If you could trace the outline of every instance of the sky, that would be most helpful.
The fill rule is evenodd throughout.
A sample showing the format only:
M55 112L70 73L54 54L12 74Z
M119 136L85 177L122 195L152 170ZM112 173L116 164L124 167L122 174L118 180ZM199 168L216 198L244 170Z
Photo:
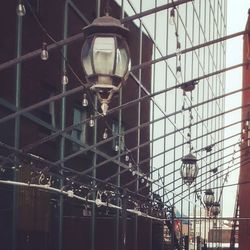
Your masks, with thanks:
M228 7L227 22L227 35L232 34L244 30L246 23L248 15L248 8L250 8L250 0L227 0ZM238 37L227 41L227 59L226 61L227 67L237 64L242 63L242 49L243 42L242 35ZM230 188L224 188L223 203L223 217L229 217L233 216L234 212L236 188L235 186ZM229 71L226 75L226 93L242 88L242 68L238 68L240 69ZM239 94L231 95L225 101L225 109L227 110L231 109L235 107L241 106L241 93L237 93ZM236 112L233 112L225 116L225 125L241 120L241 112L240 111ZM236 126L225 130L225 138L229 137L230 135L235 134L240 132L240 126ZM238 171L234 171L230 173L227 184L232 184L238 182ZM235 143L239 140L239 137L234 137L234 139L225 143L225 147L231 145ZM225 155L232 153L234 148L232 146L229 150L225 150ZM239 151L239 147L236 146L235 149ZM226 159L226 161L231 159L232 157ZM226 168L229 165L225 165ZM238 156L236 153L236 157Z

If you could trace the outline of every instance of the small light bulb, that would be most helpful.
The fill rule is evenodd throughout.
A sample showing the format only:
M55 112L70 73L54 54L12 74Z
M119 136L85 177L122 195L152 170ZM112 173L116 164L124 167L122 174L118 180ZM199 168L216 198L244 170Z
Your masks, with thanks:
M73 190L68 190L67 193L68 196L72 198L74 197L74 193Z
M146 187L149 187L149 182L147 182L146 185Z
M180 55L181 49L181 44L178 40L177 42L176 54L179 55Z
M5 169L1 167L0 170L0 172L4 173L5 171Z
M170 12L170 15L169 24L174 25L175 23L175 8L172 8Z
M90 116L89 125L90 127L94 127L95 123L94 118L93 120L93 115Z
M67 85L69 81L68 77L66 72L64 72L64 74L62 76L62 80L61 81L62 85Z
M145 179L143 177L141 180L141 183L144 183L145 181Z
M126 154L125 157L125 161L128 162L129 160L129 155Z
M136 175L136 171L134 171L136 170L132 171L132 175L135 176Z
M183 103L181 110L182 114L185 115L185 103Z
M128 165L131 170L132 168L132 162L128 162L130 163Z
M86 93L83 94L82 106L84 107L88 106L88 100L86 96Z
M176 71L176 75L177 79L181 79L182 76L181 71L181 66L177 66Z
M95 201L95 202L97 206L97 207L101 207L102 206L102 202L101 199L97 198Z
M21 0L19 0L18 3L16 10L17 15L21 17L25 15L26 13L25 5L23 4Z
M106 127L103 134L103 138L104 140L108 138L107 128Z
M45 61L48 60L49 55L48 52L47 47L47 43L43 42L42 44L42 48L41 55L40 54L41 59Z
M244 134L246 133L246 129L244 127L242 130L243 135Z
M181 111L182 115L185 115L185 107L186 99L186 95L185 91L183 91L182 102L182 106Z
M247 128L249 125L249 121L247 119L246 124Z
M115 145L115 151L118 152L119 150L119 146L117 145Z

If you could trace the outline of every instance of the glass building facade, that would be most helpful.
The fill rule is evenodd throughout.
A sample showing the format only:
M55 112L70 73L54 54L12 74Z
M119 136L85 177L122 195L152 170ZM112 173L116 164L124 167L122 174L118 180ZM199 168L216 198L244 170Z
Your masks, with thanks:
M220 97L225 93L225 77L223 73L212 74L225 68L226 42L213 43L207 47L202 44L226 35L226 0L206 0L185 1L155 0L147 1L139 0L91 1L71 0L37 1L25 0L26 15L16 17L14 1L9 1L0 12L0 22L10 24L3 29L4 38L0 42L0 46L3 50L1 74L2 90L0 94L0 147L1 157L0 180L1 186L0 199L4 201L0 206L0 239L5 250L22 250L26 249L47 250L85 249L90 250L108 249L151 250L186 248L199 250L207 246L220 247L220 234L215 238L209 230L221 228L220 220L210 220L202 199L206 189L214 188L215 200L222 204L221 189L223 170L223 156L224 99ZM81 29L106 12L122 21L130 31L129 42L131 58L131 71L128 79L119 95L114 96L106 118L100 115L100 107L92 92L85 88L85 77L80 61L83 35L79 36ZM182 157L191 152L196 156L199 170L196 180L189 186L183 183L180 173ZM40 59L40 49L44 41L48 43L49 57L47 61ZM66 72L69 80L67 85L61 85L61 78ZM89 105L82 105L83 94L87 96ZM129 198L124 203L124 196Z
M151 176L154 181L152 189L160 195L164 202L177 209L182 217L193 217L189 224L188 233L193 235L190 245L191 249L200 249L197 247L206 241L208 246L217 246L216 240L212 237L208 238L209 230L221 226L220 222L214 224L210 221L201 201L206 189L221 186L223 171L223 134L224 118L222 114L224 110L224 99L220 98L214 101L211 100L225 93L225 77L223 73L203 78L203 77L226 67L226 42L217 43L184 53L180 52L193 47L221 37L226 35L227 1L197 1L188 2L169 10L155 13L135 21L140 30L149 36L153 43L153 51L152 60L157 62L147 67L152 73L151 92L156 94L151 99L151 139L150 148L151 154L150 167L152 172ZM189 153L189 136L191 136L191 147L198 160L199 172L196 181L189 187L184 184L180 176L181 158ZM129 1L123 1L125 11L130 15L159 7L171 1ZM183 89L173 87L185 82L201 78L192 92L183 93ZM215 189L215 200L223 201L219 189ZM193 106L191 110L191 134L189 130L190 114L188 107ZM144 47L140 46L142 51Z

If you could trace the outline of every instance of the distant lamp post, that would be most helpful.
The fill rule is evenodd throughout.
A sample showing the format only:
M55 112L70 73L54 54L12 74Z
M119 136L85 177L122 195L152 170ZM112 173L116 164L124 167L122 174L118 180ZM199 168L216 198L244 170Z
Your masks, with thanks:
M121 87L123 82L127 79L130 67L130 55L127 41L129 30L123 26L119 20L107 15L95 19L93 23L84 28L83 31L85 37L85 41L82 48L81 59L82 64L87 80L91 85L91 90L95 92L101 104L103 115L107 114L108 107L114 93L118 92Z
M180 171L181 176L183 180L183 182L189 186L193 183L196 178L198 174L198 170L197 159L193 154L189 153L189 154L183 157L182 159L182 163Z
M213 204L214 202L214 191L213 193L212 189L207 189L205 192L205 194L203 198L204 203L208 210Z
M220 203L218 202L214 202L212 205L211 210L211 214L213 217L217 217L220 213Z

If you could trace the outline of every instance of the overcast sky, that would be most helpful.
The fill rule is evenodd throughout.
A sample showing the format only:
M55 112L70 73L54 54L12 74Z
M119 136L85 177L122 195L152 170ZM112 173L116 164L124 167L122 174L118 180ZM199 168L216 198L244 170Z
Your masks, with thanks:
M248 15L248 8L250 8L250 0L227 0L228 7L227 26L228 30L227 33L230 34L238 32L244 30L246 23ZM240 37L233 39L228 40L227 45L227 67L235 64L242 63L242 50L243 40L241 35ZM233 213L235 204L235 200L236 187L230 188L224 188L224 196L223 217L233 216ZM240 89L242 85L242 68L235 70L231 71L226 74L226 92L230 92L234 90ZM241 93L235 95L231 95L230 98L226 98L226 110L231 109L234 107L237 107L241 105ZM225 118L225 123L228 124L241 120L241 112L240 111L229 114ZM238 172L234 171L235 172L230 173L229 178L227 184L236 183L238 182ZM234 127L225 131L225 138L240 131L240 126L234 126ZM234 137L234 140L228 141L225 143L225 147L228 145L232 145L233 143L238 141L239 137ZM229 154L233 152L233 146L230 150L226 150L225 155ZM236 148L238 151L239 149L237 146Z

